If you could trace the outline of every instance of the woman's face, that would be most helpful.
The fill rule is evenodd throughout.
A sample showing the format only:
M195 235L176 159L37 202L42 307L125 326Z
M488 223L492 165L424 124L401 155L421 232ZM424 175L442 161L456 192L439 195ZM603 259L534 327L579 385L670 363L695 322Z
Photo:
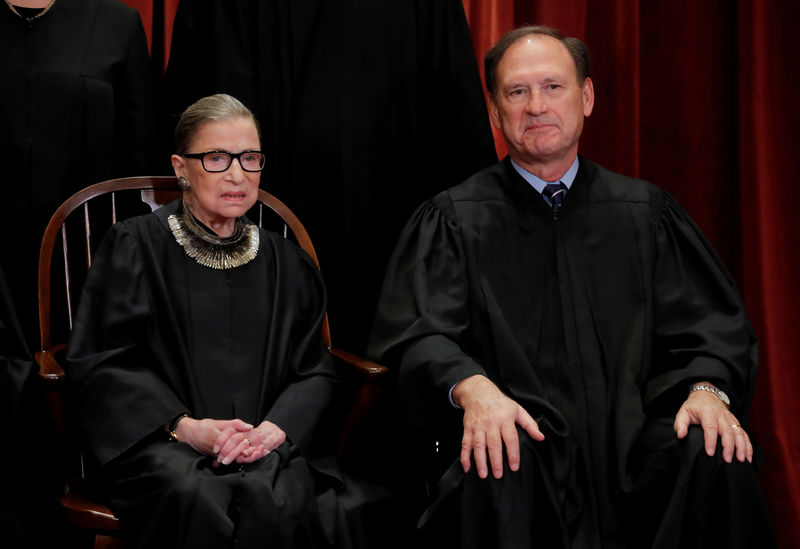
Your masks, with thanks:
M260 172L248 172L243 170L239 159L233 159L227 170L214 173L205 170L200 158L189 158L173 155L172 162L175 174L186 179L190 189L184 193L184 201L197 219L220 236L229 236L233 233L236 218L245 214L257 201ZM199 125L190 143L188 153L203 153L211 151L223 151L236 154L245 151L260 151L260 144L257 130L252 118L237 118L229 120L212 121Z

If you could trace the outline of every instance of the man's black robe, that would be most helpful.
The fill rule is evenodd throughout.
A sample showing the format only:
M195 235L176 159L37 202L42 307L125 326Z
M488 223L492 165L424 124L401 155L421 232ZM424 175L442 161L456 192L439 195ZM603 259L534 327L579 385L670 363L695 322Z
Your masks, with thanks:
M523 465L535 463L538 494L521 505L531 506L554 527L554 544L593 547L600 538L624 538L623 495L639 491L644 462L655 463L660 450L681 454L670 425L692 382L706 380L724 389L731 397L733 413L745 421L757 362L756 341L732 279L694 223L667 193L645 182L614 174L581 157L577 176L558 215L506 160L423 203L407 225L388 268L371 341L371 356L398 369L398 400L407 434L399 440L414 440L412 464L436 455L449 469L441 481L439 500L462 481L458 459L462 431L461 416L449 403L448 392L459 381L476 373L487 376L534 417L547 439L540 444L523 435ZM468 498L487 499L485 483L465 483L462 509L465 541L480 545L482 532L468 533L472 523ZM641 535L663 540L672 533L663 527ZM684 513L677 503L664 524ZM510 546L528 546L528 539L510 539ZM520 517L506 507L504 515L513 521ZM693 475L689 465L676 475ZM538 510L543 498L550 514ZM692 446L700 452L700 438Z
M177 202L156 212L113 225L100 247L84 288L69 348L69 376L87 447L101 464L111 508L120 515L126 533L136 534L142 547L222 547L237 539L240 547L270 541L286 547L320 540L321 531L317 509L316 478L331 480L306 463L336 380L333 364L319 337L325 306L324 282L311 259L295 245L274 233L261 230L258 255L249 264L226 270L207 269L189 257L171 234L166 218L177 210ZM213 458L200 455L186 444L166 441L162 427L183 411L196 418L241 419L256 426L266 419L286 432L287 442L258 462L244 466L212 467ZM328 535L332 536L336 505L329 490L322 498Z
M26 339L32 346L37 333L36 314L36 271L39 247L45 226L58 206L74 192L91 184L114 177L147 175L150 168L149 153L154 133L154 114L150 64L145 33L137 11L117 0L56 0L52 7L37 18L28 21L15 14L5 4L0 6L0 149L7 160L0 181L4 190L4 215L0 217L0 233L15 235L4 243L0 260L11 288Z

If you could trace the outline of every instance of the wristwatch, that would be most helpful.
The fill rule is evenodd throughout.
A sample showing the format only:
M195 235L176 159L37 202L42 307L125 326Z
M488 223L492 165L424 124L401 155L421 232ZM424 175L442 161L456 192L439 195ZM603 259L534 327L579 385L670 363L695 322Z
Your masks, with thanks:
M691 387L689 392L702 391L706 391L711 393L715 395L728 407L730 407L730 400L726 393L720 389L710 385L704 384L698 384Z

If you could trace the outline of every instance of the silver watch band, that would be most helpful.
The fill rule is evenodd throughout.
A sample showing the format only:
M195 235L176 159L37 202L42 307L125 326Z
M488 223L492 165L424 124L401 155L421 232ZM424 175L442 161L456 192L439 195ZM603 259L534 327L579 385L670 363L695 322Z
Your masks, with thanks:
M718 397L726 406L730 407L730 400L725 392L713 386L705 384L698 384L691 387L689 392L702 391L706 391L711 393Z

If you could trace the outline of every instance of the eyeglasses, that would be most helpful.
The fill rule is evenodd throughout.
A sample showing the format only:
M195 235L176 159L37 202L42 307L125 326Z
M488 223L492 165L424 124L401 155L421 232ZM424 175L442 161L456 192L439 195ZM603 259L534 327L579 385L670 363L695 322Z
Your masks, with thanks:
M211 151L203 153L192 153L180 154L179 156L186 158L200 159L203 167L208 172L215 173L227 171L232 163L233 159L237 159L242 169L248 172L258 172L263 169L266 160L265 155L258 151L245 151L238 153L232 153L225 151Z

